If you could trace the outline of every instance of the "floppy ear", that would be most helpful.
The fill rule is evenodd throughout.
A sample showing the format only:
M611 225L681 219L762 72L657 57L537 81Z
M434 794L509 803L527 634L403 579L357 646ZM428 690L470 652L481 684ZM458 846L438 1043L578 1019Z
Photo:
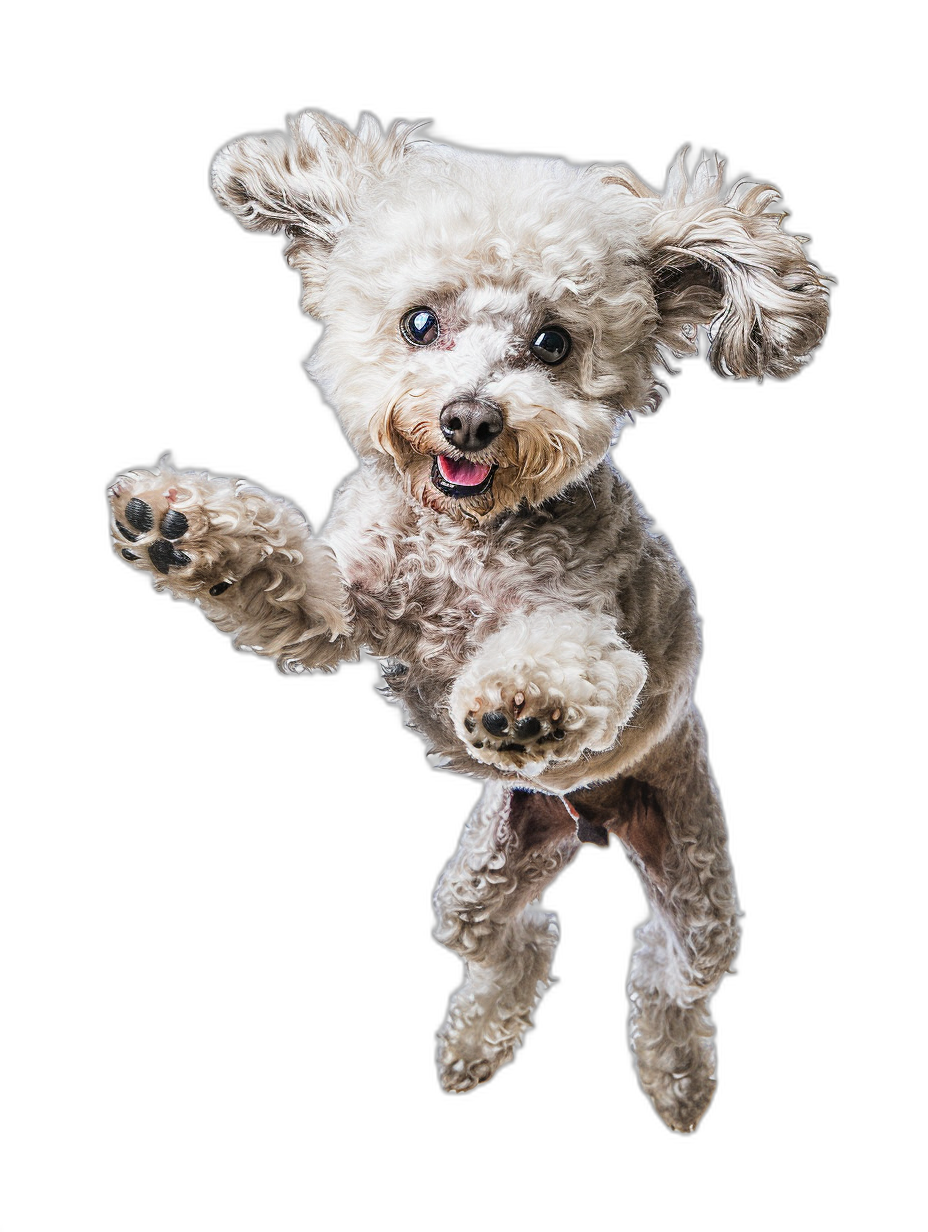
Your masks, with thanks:
M220 203L249 230L285 231L290 241L286 253L288 262L302 273L305 311L315 310L325 278L327 259L343 227L349 222L359 197L370 180L387 175L402 160L416 125L400 122L384 133L374 117L362 114L356 133L319 112L305 111L288 120L289 133L246 136L233 141L216 155L211 170L211 185Z
M644 240L649 251L659 315L657 340L678 355L697 352L697 325L708 326L711 340L710 361L720 374L740 377L772 375L782 377L797 371L823 336L828 314L826 277L806 256L802 246L806 239L780 230L784 214L766 211L780 195L771 185L738 183L725 195L722 164L715 155L702 158L689 182L683 148L672 166L663 194L655 193L624 167L604 178L651 205L652 218Z

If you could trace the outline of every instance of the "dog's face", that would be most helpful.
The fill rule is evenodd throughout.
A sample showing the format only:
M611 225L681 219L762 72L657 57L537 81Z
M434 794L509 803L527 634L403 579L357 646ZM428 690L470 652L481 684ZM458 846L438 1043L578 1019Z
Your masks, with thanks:
M289 232L288 260L303 276L304 306L327 327L310 369L328 393L359 456L388 459L410 497L445 514L482 520L521 505L536 506L582 480L604 457L623 415L657 406L655 371L662 346L677 353L695 350L695 326L715 322L714 364L727 375L792 372L825 330L824 286L796 240L780 231L778 216L764 213L774 190L759 187L723 200L719 165L703 162L692 185L679 165L661 198L627 172L576 168L562 162L484 155L409 140L412 129L399 125L386 134L366 119L355 134L317 114L304 112L291 125L291 137L243 138L219 154L212 180L220 200L248 227Z
M656 321L655 302L634 229L620 217L627 204L617 195L609 226L604 226L603 190L592 180L584 189L574 168L526 160L467 157L428 147L375 189L333 248L317 309L327 327L311 369L326 388L358 453L386 452L409 494L428 506L457 516L484 517L524 502L535 506L581 478L606 454L622 411L639 406L648 395L650 368L642 352Z

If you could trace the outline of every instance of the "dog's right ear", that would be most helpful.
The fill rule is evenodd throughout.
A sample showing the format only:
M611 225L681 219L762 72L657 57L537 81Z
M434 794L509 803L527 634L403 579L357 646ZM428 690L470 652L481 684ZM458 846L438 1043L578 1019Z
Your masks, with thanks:
M287 250L287 261L303 275L303 308L309 313L317 310L326 273L327 259L341 231L350 221L359 196L372 179L388 175L405 155L417 125L399 121L385 133L372 115L362 115L356 133L319 112L305 111L288 120L289 133L246 136L233 141L216 155L211 170L211 185L220 203L250 230L285 231L290 241Z

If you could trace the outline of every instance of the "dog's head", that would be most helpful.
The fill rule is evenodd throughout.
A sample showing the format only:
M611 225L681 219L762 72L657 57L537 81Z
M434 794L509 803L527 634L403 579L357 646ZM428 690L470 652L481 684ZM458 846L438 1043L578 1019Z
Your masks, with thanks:
M386 133L367 116L354 132L318 113L304 112L291 122L289 133L239 139L221 151L214 162L212 184L220 201L248 228L287 232L287 259L303 276L303 307L326 325L311 371L327 390L359 455L389 460L409 495L438 511L479 520L522 504L536 506L579 481L602 460L624 416L657 407L662 350L680 354L697 350L697 325L710 327L710 361L725 376L792 374L823 336L827 312L825 281L803 252L802 241L780 230L781 215L766 211L778 193L767 185L740 185L726 195L719 162L706 158L689 181L681 155L660 195L623 168L578 168L559 161L471 153L413 138L414 126L399 123Z

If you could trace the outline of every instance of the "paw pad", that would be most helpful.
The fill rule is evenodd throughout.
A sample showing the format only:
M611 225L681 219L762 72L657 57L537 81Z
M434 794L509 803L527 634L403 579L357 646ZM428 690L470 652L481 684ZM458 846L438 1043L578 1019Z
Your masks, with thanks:
M147 551L152 564L161 573L167 575L171 568L178 568L190 564L191 557L174 547L174 541L182 537L188 530L188 518L180 511L172 508L167 510L161 519L159 530L162 537L148 546ZM152 506L140 498L134 497L126 503L124 515L134 532L118 520L114 522L120 535L130 542L135 543L154 528L155 516ZM132 561L140 559L139 554L123 548L121 553L125 559Z
M148 548L149 557L157 569L164 574L168 574L170 567L180 567L189 563L191 558L184 553L176 550L173 544L165 539L159 539Z
M500 699L492 709L483 709L484 703L481 697L476 698L462 722L472 749L485 750L484 759L494 760L498 754L503 754L515 765L519 765L556 759L562 751L562 743L566 738L565 720L575 724L579 716L575 711L565 713L564 703L560 697L544 696L538 688L528 688L529 697L523 688L512 693L503 689L496 695Z
M151 530L153 526L153 512L150 505L138 498L132 498L126 505L125 514L127 521L140 532L146 532Z

